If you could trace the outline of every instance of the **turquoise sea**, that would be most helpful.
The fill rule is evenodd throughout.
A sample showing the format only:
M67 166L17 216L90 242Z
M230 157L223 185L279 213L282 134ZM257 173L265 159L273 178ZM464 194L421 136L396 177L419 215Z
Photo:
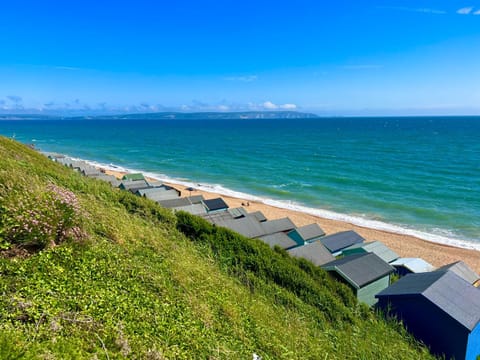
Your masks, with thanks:
M62 120L0 121L0 134L28 143L34 143L40 150L57 152L105 165L146 172L161 179L187 184L228 195L234 195L374 228L415 235L425 239L460 246L480 249L480 117L433 117L377 118L338 118L259 120Z

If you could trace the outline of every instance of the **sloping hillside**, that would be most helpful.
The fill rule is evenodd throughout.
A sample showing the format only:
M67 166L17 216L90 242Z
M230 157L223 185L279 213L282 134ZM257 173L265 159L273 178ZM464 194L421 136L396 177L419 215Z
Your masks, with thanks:
M394 322L387 323L364 306L357 304L347 288L329 279L324 272L307 262L292 259L281 251L272 251L267 245L212 226L200 219L184 213L174 214L149 201L110 187L107 183L86 178L11 140L0 138L0 326L0 359L30 358L49 359L251 359L254 352L264 359L423 359L432 357Z

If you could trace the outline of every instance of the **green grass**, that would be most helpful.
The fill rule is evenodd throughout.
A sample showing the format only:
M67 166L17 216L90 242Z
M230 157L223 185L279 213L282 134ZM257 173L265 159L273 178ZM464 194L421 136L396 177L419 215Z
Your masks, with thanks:
M308 262L290 258L283 250L272 250L261 242L244 238L230 231L212 226L199 218L184 213L174 214L149 201L112 188L106 183L82 177L70 170L54 163L24 146L0 137L0 205L5 213L18 194L28 197L51 184L73 192L79 200L82 210L77 223L86 235L83 239L66 239L52 248L48 246L25 257L0 256L0 359L251 359L254 352L266 359L428 359L432 356L396 323L386 321L365 306L357 304L349 290L331 279L320 269ZM0 223L0 238L7 225Z

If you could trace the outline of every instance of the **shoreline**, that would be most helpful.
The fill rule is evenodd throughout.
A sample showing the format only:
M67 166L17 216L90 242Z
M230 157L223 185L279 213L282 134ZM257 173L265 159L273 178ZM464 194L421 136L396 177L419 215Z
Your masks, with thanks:
M214 191L196 188L191 192L186 189L190 186L159 178L147 172L142 172L146 177L156 180L160 180L166 184L176 188L182 192L182 196L190 195L202 195L207 199L222 197L229 206L233 208L249 203L249 206L245 206L248 212L261 211L269 219L276 219L284 217L288 217L298 226L316 223L324 230L327 235L346 230L355 230L368 241L380 241L389 247L402 257L419 257L437 267L461 260L478 273L480 273L480 251L423 239L409 234L401 234L386 230L371 228L351 223L347 221L331 219L297 210L283 208L253 199L222 194ZM89 162L93 165L103 170L107 173L120 178L131 170Z

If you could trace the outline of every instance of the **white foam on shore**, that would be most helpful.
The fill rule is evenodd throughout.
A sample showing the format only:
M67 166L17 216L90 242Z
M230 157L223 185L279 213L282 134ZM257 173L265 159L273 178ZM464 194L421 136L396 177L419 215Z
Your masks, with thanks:
M108 165L88 160L76 159L72 157L72 159L86 162L94 166L114 171L133 173L143 173L145 176L159 181L191 187L200 190L217 194L261 203L279 208L303 213L327 219L340 221L367 228L403 235L407 235L431 242L461 248L480 251L480 243L470 240L455 238L455 234L451 233L444 229L431 229L441 234L430 233L409 228L402 226L352 215L337 213L329 210L307 207L291 201L276 200L257 196L251 194L235 191L224 187L218 184L205 184L192 182L187 179L178 179L172 178L164 174L152 173L136 169L120 167L113 164Z

